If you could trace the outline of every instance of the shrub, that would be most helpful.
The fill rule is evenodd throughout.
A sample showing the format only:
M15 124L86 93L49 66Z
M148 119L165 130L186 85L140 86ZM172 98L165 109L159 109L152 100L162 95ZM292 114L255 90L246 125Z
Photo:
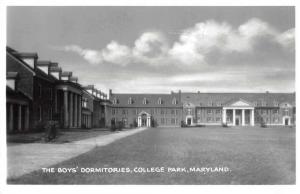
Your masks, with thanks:
M58 127L59 125L57 121L48 121L47 123L46 121L45 128L45 139L47 142L52 140L56 138L58 133Z
M137 124L136 120L134 120L133 125L134 128L138 127L138 122Z
M181 126L182 128L187 127L186 123L183 121L181 121Z
M222 127L223 127L227 128L228 126L228 124L226 123L222 123Z
M265 122L263 120L260 124L262 128L266 128L267 126Z
M151 121L151 127L156 128L158 125L157 121L152 118Z

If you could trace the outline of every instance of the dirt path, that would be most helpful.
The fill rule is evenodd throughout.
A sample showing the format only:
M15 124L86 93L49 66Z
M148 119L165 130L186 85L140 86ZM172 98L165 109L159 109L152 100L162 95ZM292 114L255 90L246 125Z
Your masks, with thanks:
M111 134L87 139L63 144L51 144L39 143L23 144L15 146L7 146L7 178L15 178L39 169L53 165L72 158L89 151L97 146L104 146L109 144L117 140L134 134L143 131L148 128L140 128L132 130L126 131Z

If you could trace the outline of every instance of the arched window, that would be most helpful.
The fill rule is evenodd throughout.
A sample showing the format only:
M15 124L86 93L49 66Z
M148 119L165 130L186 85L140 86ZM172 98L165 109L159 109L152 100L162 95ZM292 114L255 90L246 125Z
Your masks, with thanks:
M143 104L147 104L147 99L145 97L143 100Z
M128 99L128 104L133 104L133 101L131 97Z
M114 98L113 100L113 104L117 104L118 102L117 98Z
M178 99L174 98L173 97L172 104L177 104L177 100Z
M158 100L158 104L162 104L162 99L160 97Z

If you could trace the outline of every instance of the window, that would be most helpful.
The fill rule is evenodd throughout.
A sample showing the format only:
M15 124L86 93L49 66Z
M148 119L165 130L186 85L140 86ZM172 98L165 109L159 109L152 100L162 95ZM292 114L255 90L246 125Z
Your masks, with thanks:
M126 115L126 110L124 108L122 111L123 116L124 115Z
M135 109L133 109L132 112L133 115L136 115L137 110Z
M177 100L178 99L174 98L173 97L172 104L177 104Z
M218 116L216 119L217 122L220 122L221 120L220 116L219 118Z
M262 101L261 104L262 106L266 106L266 102L264 101Z
M212 110L210 109L208 109L207 112L207 114L212 114Z
M124 125L125 127L127 124L127 118L122 118L122 122Z
M115 97L113 100L113 104L117 104L118 102L118 101Z
M162 108L161 110L161 115L165 114L164 113L164 110Z
M42 107L40 105L39 110L39 121L42 121Z
M273 119L273 123L278 123L279 121L280 120L276 117L274 118Z
M147 99L145 97L143 100L143 104L147 104Z
M162 99L160 97L158 100L158 104L162 104Z
M49 93L50 99L51 101L53 97L52 94L52 90L53 89L49 88Z
M288 116L289 115L289 111L290 110L286 109L284 111L284 116Z
M151 109L150 112L152 116L154 113L154 109Z
M201 115L201 110L199 108L197 111L197 115Z
M191 108L187 109L187 114L190 115L192 114L192 110L190 109Z
M267 114L267 110L262 110L262 114Z
M112 115L115 115L116 113L115 109L112 109Z
M172 108L171 113L172 116L173 114L174 116L175 112Z
M210 122L212 121L212 117L207 117L207 121Z
M273 104L275 107L279 106L279 103L276 101L274 101Z
M219 109L217 109L216 112L216 114L221 114L221 110Z
M211 101L209 101L208 104L208 106L213 106L213 102Z
M164 118L161 118L161 124L164 124L165 122Z
M221 106L221 102L217 101L219 102L216 102L217 107L218 106Z
M128 99L128 104L133 104L133 101L131 97Z
M278 114L279 110L278 112L278 109L273 109L273 114Z
M171 124L175 124L175 118L171 118Z
M175 115L178 115L178 110L176 108L175 113Z
M39 83L38 88L38 93L39 97L42 97L42 87Z

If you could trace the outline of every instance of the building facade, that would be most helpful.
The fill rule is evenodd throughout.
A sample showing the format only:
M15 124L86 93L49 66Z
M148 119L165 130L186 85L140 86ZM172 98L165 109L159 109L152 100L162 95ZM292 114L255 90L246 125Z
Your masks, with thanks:
M295 125L296 112L295 101L295 93L208 93L183 93L180 91L177 93L171 92L171 94L115 94L110 91L110 98L111 103L107 117L107 127L121 120L127 128L136 122L138 126L145 126L149 127L154 125L163 126L180 126L183 124L190 126L226 125L231 126L279 125Z
M171 94L114 94L110 89L109 95L109 99L111 103L107 106L108 110L107 113L107 119L106 125L109 126L113 125L119 121L123 122L125 127L144 126L150 127L151 126L179 126L182 119L182 106L180 98L180 91L177 93L171 92Z
M6 52L7 86L6 90L7 106L6 110L7 120L7 132L19 132L38 131L42 130L48 121L57 121L61 128L82 128L82 120L86 125L88 121L86 117L87 110L82 100L83 96L88 94L86 90L78 83L78 78L74 76L72 72L64 71L55 62L38 60L38 53L23 53L7 47ZM105 124L104 108L107 95L97 90L97 94L92 94L92 109L90 113L91 121L88 123L90 127L103 127Z

